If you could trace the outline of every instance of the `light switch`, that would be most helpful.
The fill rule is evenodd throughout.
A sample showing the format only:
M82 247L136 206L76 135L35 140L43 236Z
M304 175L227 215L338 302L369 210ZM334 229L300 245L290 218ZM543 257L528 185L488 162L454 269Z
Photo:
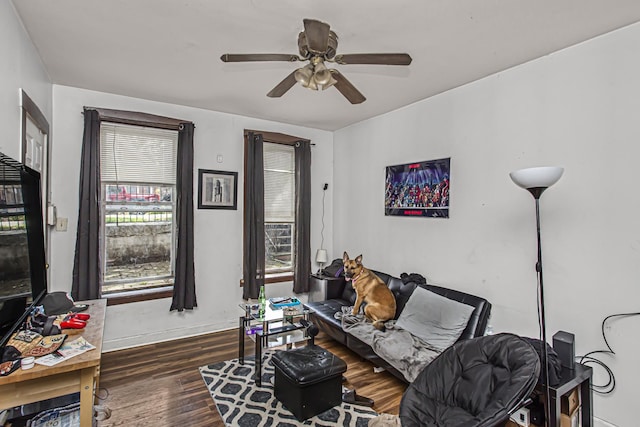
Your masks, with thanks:
M223 163L223 155L219 154L217 156L217 162L219 163Z

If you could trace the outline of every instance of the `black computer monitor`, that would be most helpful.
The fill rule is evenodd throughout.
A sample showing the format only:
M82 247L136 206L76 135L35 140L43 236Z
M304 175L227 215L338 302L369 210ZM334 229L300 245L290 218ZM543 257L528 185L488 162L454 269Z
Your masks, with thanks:
M12 333L20 327L33 307L41 302L47 292L45 251L40 174L36 171L5 155L0 152L0 349L5 345Z

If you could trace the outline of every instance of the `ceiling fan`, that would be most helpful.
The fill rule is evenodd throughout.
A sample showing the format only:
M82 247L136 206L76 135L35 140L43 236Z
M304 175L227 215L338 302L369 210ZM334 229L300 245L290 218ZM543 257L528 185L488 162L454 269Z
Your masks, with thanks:
M224 62L284 61L290 62L303 61L310 61L303 67L296 69L270 91L266 96L273 97L281 97L298 82L304 87L314 90L320 89L324 90L333 86L353 104L359 104L366 100L363 94L356 89L337 69L328 69L325 63L336 63L341 65L356 64L389 65L401 65L406 66L411 63L412 59L407 53L380 53L336 54L338 43L338 38L335 32L331 31L329 25L321 21L310 19L304 19L304 31L300 32L298 38L299 55L291 54L223 54L220 59Z

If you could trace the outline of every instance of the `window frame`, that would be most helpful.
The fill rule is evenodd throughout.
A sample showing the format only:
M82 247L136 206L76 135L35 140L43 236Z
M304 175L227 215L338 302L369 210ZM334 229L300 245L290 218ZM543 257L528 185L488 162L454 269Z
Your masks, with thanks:
M101 125L106 122L108 123L123 124L179 131L182 123L187 120L175 119L146 113L100 108L95 108L99 115ZM173 296L173 285L160 288L154 288L143 290L128 291L108 294L103 296L107 301L108 306L159 299L170 298ZM177 188L173 199L177 198Z
M268 132L257 130L245 129L244 134L244 138L246 142L249 133L261 134L263 138L263 143L272 143L293 146L298 142L305 139L280 133L272 132ZM294 280L294 275L295 263L293 263L291 271L268 273L265 272L264 284L268 284L286 282ZM246 153L244 155L245 160L244 177L244 182L247 182ZM240 286L244 286L244 280L240 278ZM243 235L246 231L246 224L243 224ZM295 229L296 225L295 219L293 222ZM294 250L294 257L296 254Z
M295 243L295 234L297 225L295 218L295 212L296 208L295 203L295 177L296 173L295 166L295 147L289 144L281 144L268 141L264 141L264 151L266 154L268 145L278 145L288 147L284 151L290 154L290 159L294 169L274 169L263 166L265 186L265 201L267 197L266 191L267 183L267 172L278 174L284 173L289 175L293 185L290 201L293 215L290 220L271 220L267 219L267 207L265 202L265 216L264 222L265 230L265 276L274 276L290 274L294 274L296 262L297 249ZM290 256L290 267L274 268L269 269L267 263L267 255L269 252L267 248L267 240L270 235L267 230L268 224L275 225L287 225L290 229L289 244L290 248L289 252ZM280 148L276 148L275 151L280 151Z
M288 268L279 268L267 269L266 260L265 261L265 273L268 275L279 275L289 273L293 274L295 266L296 249L294 240L295 236L295 231L296 225L295 220L291 221L270 221L264 220L265 230L265 245L267 236L266 226L270 224L277 225L286 224L291 226L290 244L291 266ZM266 258L267 254L267 249L265 246L265 258Z
M105 280L105 274L107 270L107 257L103 256L101 267L103 270L102 295L106 297L117 294L132 293L143 291L149 291L153 289L166 289L171 290L174 284L168 284L168 282L175 283L175 260L177 245L177 241L176 204L175 202L176 198L172 196L170 204L171 210L154 211L157 212L168 212L171 217L171 223L172 227L170 244L171 248L169 263L170 273L164 275L148 277L140 281L123 279L108 281ZM108 181L102 180L100 185L101 191L100 215L104 221L109 212L108 207L114 205L121 205L134 208L125 210L132 215L144 211L144 207L151 206L155 207L160 206L169 206L166 202L158 201L159 205L155 204L151 205L144 201L109 200L109 194L105 188L113 185L120 187L125 187L125 192L127 187L170 187L172 195L177 193L176 185L169 186L165 184L153 184L137 182ZM104 286L115 286L122 284L141 282L145 280L152 282L167 282L166 284L124 291L104 293ZM101 254L106 255L107 250L107 231L108 223L103 221L100 228L100 242ZM134 209L139 206L142 209ZM147 212L154 212L152 209Z

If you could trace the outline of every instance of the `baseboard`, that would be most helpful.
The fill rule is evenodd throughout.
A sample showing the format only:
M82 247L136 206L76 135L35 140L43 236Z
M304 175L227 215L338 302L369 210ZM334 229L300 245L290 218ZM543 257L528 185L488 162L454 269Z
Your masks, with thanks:
M594 427L618 427L615 425L610 423L595 417L594 418Z
M144 346L153 344L198 336L216 332L226 331L233 329L237 329L237 319L236 321L217 324L196 326L189 328L178 328L171 330L160 331L148 334L125 337L111 340L104 340L102 348L103 353Z

